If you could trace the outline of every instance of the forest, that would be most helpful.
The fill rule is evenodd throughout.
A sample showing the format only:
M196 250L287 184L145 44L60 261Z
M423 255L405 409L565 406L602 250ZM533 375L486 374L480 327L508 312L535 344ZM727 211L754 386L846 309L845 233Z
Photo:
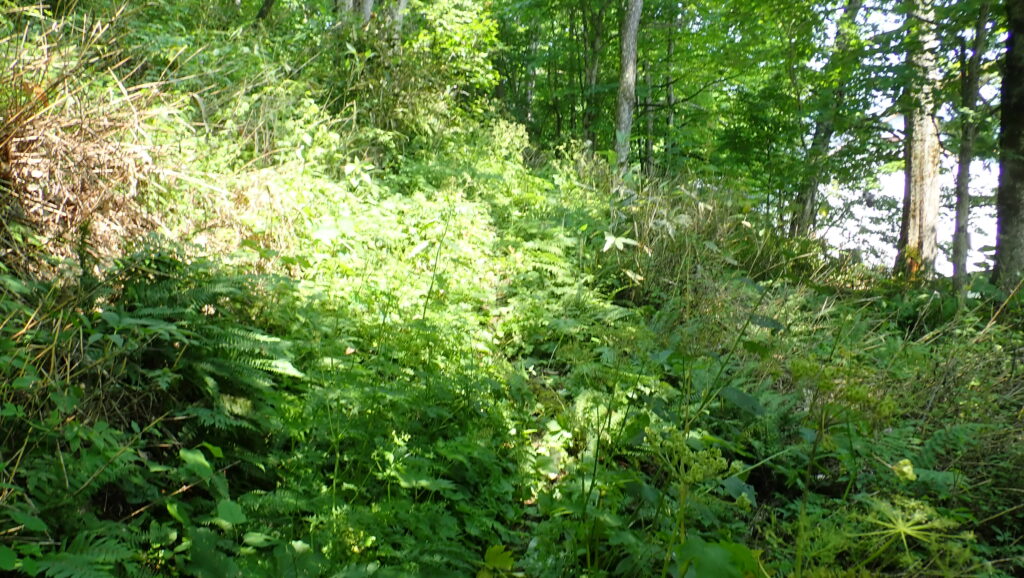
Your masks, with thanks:
M0 575L49 577L589 577L764 578L1024 576L1024 46L1024 0L48 0L0 1Z

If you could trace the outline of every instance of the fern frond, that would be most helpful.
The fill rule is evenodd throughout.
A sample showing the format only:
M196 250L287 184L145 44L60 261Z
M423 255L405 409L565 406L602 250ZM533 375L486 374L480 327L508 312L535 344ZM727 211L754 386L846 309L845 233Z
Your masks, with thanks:
M247 421L231 414L222 409L212 409L204 407L191 407L179 414L184 417L194 417L203 427L226 431L235 429L258 430L255 426Z
M95 531L80 533L68 544L64 551L42 557L38 562L39 569L47 576L53 578L108 578L118 575L115 571L118 564L129 561L136 556L136 550L117 538L98 535Z
M37 568L50 578L115 578L111 567L100 564L88 554L74 554L64 552L40 559Z

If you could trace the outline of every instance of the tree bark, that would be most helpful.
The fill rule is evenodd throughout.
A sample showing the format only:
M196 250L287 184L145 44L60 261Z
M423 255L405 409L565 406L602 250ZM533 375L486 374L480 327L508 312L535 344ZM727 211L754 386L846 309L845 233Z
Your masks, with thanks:
M672 167L675 139L674 131L675 125L675 118L676 98L674 88L675 79L672 74L672 66L674 65L675 43L675 34L678 28L678 18L677 24L669 34L666 50L667 57L666 74L666 94L667 116L666 138L664 156L664 166L668 168Z
M808 235L816 223L818 200L818 190L821 185L822 179L821 171L823 163L827 157L835 130L831 112L821 116L816 122L811 144L806 156L805 167L809 172L800 187L798 195L797 205L799 212L790 223L790 237Z
M597 98L597 86L604 43L604 25L608 3L603 1L596 10L582 13L587 16L584 31L586 39L586 52L584 55L585 73L583 128L585 138L593 143L595 139L594 126L598 111ZM585 0L585 4L589 4L589 0Z
M1024 274L1024 46L1019 42L1024 35L1024 0L1005 0L1006 12L1008 19L1007 48L1002 83L999 149L1000 153L1000 171L997 198L997 238L993 282L1006 290L1014 290Z
M257 14L256 19L259 20L264 20L268 17L271 12L276 0L263 0L260 9Z
M835 117L841 114L845 99L844 74L829 74L837 79L829 81L833 97L816 115L811 143L805 158L807 173L799 187L796 205L797 211L790 223L790 236L806 236L813 228L816 222L818 202L818 190L827 174L824 166L829 154L835 130ZM863 4L863 0L848 0L837 23L837 30L834 48L824 69L831 73L843 71L841 61L849 50L853 40L851 33Z
M977 121L975 117L978 105L982 58L987 49L988 24L991 2L985 0L980 7L975 27L970 58L966 54L966 46L963 47L961 62L961 100L963 118L961 128L961 141L958 156L958 169L956 177L956 214L952 256L953 268L953 286L958 296L963 294L966 283L968 253L970 248L969 229L971 164L974 159L974 147L977 134Z
M360 0L359 8L361 20L364 25L368 23L372 19L374 4L374 0Z
M560 74L573 74L578 87L572 94L562 97L566 115L567 132L574 135L577 128L582 126L580 122L585 122L587 93L586 86L586 61L587 56L584 50L574 50L572 56L573 62L566 62L568 71L558 70ZM586 45L583 11L581 7L577 13L571 11L569 30L572 40L571 44L575 47ZM567 89L569 84L568 78L565 84Z
M911 19L911 50L908 56L911 78L907 92L909 109L905 115L907 126L907 145L905 149L905 193L903 215L898 253L894 269L896 273L912 278L930 275L934 269L937 247L936 229L939 207L939 178L940 145L936 120L933 113L937 66L935 53L938 43L934 27L934 10L928 0L906 0L910 6L907 17Z
M643 0L628 0L621 36L621 60L615 131L615 150L617 161L617 172L621 177L625 174L629 166L630 138L631 134L636 94L636 76L637 40Z
M400 37L403 24L408 5L408 0L396 0L395 4L392 9L391 15L392 25L396 37Z
M643 165L645 174L649 176L653 175L654 171L654 127L653 94L653 86L649 62L644 63L645 72L644 79L646 91L644 98L645 141Z
M561 141L564 127L563 106L561 106L561 98L559 95L559 85L556 79L557 76L553 66L547 67L547 73L546 77L549 93L555 95L552 99L551 105L555 118L555 142Z
M526 76L527 76L525 92L526 119L527 125L532 125L534 120L534 104L536 87L537 71L536 62L540 45L538 32L534 31L529 46L529 57Z

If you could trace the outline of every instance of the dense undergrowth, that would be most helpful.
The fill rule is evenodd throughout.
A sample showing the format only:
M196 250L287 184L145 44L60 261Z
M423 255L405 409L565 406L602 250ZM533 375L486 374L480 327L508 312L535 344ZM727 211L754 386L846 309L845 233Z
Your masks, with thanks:
M49 576L934 576L1009 576L1024 573L1021 339L1019 305L980 281L962 305L939 283L911 287L845 261L814 241L781 239L727 182L645 182L634 201L617 200L607 163L576 143L537 154L522 127L501 118L482 97L494 79L483 59L453 70L436 56L454 43L493 43L483 8L455 1L437 4L424 18L459 16L457 30L431 29L396 46L369 31L339 24L328 36L294 36L309 13L286 11L272 29L239 24L228 1L217 10L187 2L127 13L90 50L121 52L88 64L123 62L111 83L46 69L53 81L47 105L26 115L16 74L0 93L6 142L32 128L26 118L60 118L69 99L87 108L118 85L147 86L146 113L122 130L81 136L134 147L154 163L141 183L125 179L91 185L130 201L153 222L152 234L97 251L89 226L110 216L101 203L84 215L63 254L31 218L5 230L0 286L0 571ZM3 185L15 193L47 179L11 173ZM25 39L49 29L48 19L35 15ZM90 24L72 14L62 25L72 32ZM414 81L409 70L437 70ZM388 74L402 90L380 86ZM9 30L25 24L8 14Z

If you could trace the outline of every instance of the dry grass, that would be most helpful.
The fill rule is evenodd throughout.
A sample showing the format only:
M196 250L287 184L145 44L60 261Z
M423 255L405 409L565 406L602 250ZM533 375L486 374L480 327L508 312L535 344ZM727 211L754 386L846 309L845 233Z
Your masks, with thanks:
M0 263L14 273L38 278L52 276L57 270L53 257L88 268L117 254L124 241L153 228L138 199L155 164L140 137L144 132L144 105L152 87L126 88L118 79L121 62L105 53L103 41L111 22L77 26L67 21L49 21L36 11L24 10L4 16L22 27L0 42L0 184ZM105 77L106 87L87 86L85 78Z

